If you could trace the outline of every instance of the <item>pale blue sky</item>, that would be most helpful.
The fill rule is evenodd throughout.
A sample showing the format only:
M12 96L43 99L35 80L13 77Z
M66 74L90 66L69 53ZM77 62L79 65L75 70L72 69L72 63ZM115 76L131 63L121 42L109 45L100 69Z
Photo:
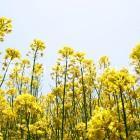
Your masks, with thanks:
M27 50L30 43L34 38L39 38L45 41L48 47L45 56L44 60L44 64L47 66L48 73L50 72L48 69L54 64L57 56L57 52L64 44L68 44L77 50L84 51L89 55L87 56L96 60L102 55L108 55L110 58L113 65L117 67L123 66L127 66L129 63L129 54L131 50L137 42L140 42L140 0L1 0L0 5L0 16L5 16L9 17L13 19L13 33L7 36L5 42L0 43L0 47L15 47L25 52Z

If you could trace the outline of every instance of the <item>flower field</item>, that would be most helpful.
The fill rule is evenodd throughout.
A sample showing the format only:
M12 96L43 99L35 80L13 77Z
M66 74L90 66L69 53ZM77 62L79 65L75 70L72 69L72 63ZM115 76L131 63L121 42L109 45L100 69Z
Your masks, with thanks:
M55 65L52 67L51 76L54 84L49 93L42 93L42 78L45 72L43 64L40 63L40 59L43 55L46 45L41 39L34 39L29 46L28 51L28 55L24 58L19 50L12 48L7 48L4 53L1 54L2 58L1 60L0 87L0 140L140 140L140 60L140 44L137 44L133 49L130 55L130 66L135 70L131 71L126 68L116 69L111 66L109 58L106 56L101 56L98 62L95 64L93 60L89 59L84 52L78 52L69 46L65 46L58 51L58 58ZM12 31L12 20L5 17L0 17L0 42L1 44Z

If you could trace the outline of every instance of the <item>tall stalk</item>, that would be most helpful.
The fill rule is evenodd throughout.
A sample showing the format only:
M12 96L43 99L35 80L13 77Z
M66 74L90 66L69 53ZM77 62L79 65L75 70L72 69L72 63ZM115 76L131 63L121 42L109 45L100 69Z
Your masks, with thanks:
M62 128L61 133L61 140L63 140L64 136L64 127L65 113L65 99L66 91L67 77L68 61L68 57L66 56L65 62L65 66L64 79L64 88L63 95L62 99L63 97L62 102L62 125L61 130Z
M33 91L33 87L34 75L35 67L37 55L38 48L36 48L34 55L33 62L32 72L31 79L30 90L31 96Z
M126 113L124 105L123 93L121 87L120 90L120 94L122 106L123 111L122 109L123 113L123 119L125 128L126 138L128 138L128 131L127 120Z
M81 73L82 79L82 83L83 97L83 102L84 116L85 121L84 119L85 122L85 126L86 125L85 129L87 129L88 117L87 113L87 109L86 96L85 86L84 81L84 74L82 66L81 69Z
M12 60L12 58L11 58L4 73L4 75L0 84L0 88L1 88L5 80L8 70Z

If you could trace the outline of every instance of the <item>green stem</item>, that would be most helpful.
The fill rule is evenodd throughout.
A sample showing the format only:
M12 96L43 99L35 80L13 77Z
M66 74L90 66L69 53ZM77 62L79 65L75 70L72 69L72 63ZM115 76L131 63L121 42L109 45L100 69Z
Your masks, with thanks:
M122 106L123 112L123 119L125 128L126 138L128 138L128 133L127 120L125 109L124 105L124 101L122 91L120 87L120 93Z
M64 90L63 94L62 107L62 125L61 136L61 140L63 140L64 136L64 127L65 113L65 98L66 90L67 76L68 60L67 56L66 58L65 67L64 81Z

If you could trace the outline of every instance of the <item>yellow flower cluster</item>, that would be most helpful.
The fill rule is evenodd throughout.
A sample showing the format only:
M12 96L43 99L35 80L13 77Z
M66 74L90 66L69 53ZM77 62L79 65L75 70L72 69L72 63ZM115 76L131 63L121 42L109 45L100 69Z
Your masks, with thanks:
M96 108L94 112L95 114L91 119L89 122L88 127L88 131L87 136L89 140L102 140L106 138L106 137L110 137L110 139L114 139L115 140L119 139L119 128L118 124L119 124L117 121L117 117L115 116L116 114L112 111L108 109L106 109L99 107L101 108ZM121 132L121 135L125 137L125 136L124 132L123 135Z
M6 91L8 92L5 92L9 95L13 96L17 94L17 89L16 88L12 88Z
M43 72L43 65L38 63L34 65L36 66L35 67L34 74L37 75L41 75Z
M140 43L138 43L133 49L130 55L130 57L132 61L132 63L135 67L135 71L139 74L140 74Z
M45 44L42 40L38 39L34 39L30 46L32 50L37 51L37 50L42 51L46 48Z
M109 68L107 69L106 69L100 78L102 84L107 92L111 93L112 92L118 93L121 91L119 90L125 91L129 90L134 86L136 79L133 75L129 74L128 70L126 69L122 69L118 71L114 69Z
M38 115L35 113L40 113L41 111L41 109L38 105L36 101L35 97L27 93L20 95L16 98L15 103L16 111L19 113L21 109L23 111L24 109L26 113L30 113Z
M0 17L0 41L4 41L4 36L12 31L12 26L11 19L4 17Z
M19 50L18 50L14 48L7 48L6 51L5 59L9 59L8 58L12 60L16 58L18 58L19 59L21 55L20 54Z
M106 56L102 56L99 60L99 65L101 69L102 67L105 68L109 66L110 65L109 58Z
M66 45L61 49L59 50L59 54L60 54L64 57L69 57L67 56L73 55L74 51L72 48L67 45Z

